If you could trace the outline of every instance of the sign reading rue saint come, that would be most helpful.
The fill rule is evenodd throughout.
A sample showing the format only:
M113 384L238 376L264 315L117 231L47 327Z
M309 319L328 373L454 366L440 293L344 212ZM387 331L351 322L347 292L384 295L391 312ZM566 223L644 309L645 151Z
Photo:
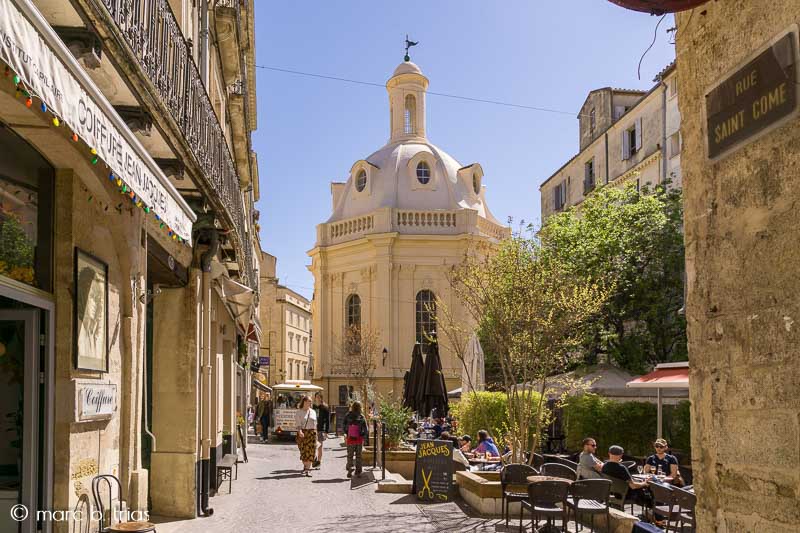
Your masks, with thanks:
M727 76L706 95L706 110L708 155L709 159L716 159L787 119L796 111L798 99L797 52L797 31L794 29L773 40L768 46L732 74Z

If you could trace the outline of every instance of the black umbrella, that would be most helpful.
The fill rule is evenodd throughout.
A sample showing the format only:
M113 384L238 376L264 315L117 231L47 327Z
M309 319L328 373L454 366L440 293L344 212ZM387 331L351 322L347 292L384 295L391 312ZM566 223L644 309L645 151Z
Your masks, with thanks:
M421 390L417 397L418 402L417 409L423 416L427 416L434 409L442 416L446 415L449 409L446 385L442 371L442 367L437 344L433 343L428 345L427 356L425 362L424 373L424 377Z
M407 377L404 387L404 396L403 405L415 411L417 410L418 400L417 400L424 376L424 365L422 355L421 344L416 343L412 352L412 358L410 370L406 373Z

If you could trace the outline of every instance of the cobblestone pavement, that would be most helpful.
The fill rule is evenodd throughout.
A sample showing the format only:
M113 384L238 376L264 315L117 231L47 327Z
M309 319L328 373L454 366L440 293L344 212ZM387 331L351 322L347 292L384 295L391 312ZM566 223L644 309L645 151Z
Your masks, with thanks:
M297 448L293 442L248 445L249 463L240 463L238 480L233 481L232 494L228 494L226 481L218 495L211 498L210 505L215 511L211 517L172 521L166 518L153 517L158 533L288 532L321 533L355 532L360 533L417 532L517 532L518 522L512 521L508 529L501 520L472 517L465 505L459 503L421 504L410 494L376 494L375 478L380 478L380 469L372 472L367 467L362 478L347 479L345 470L346 452L339 439L330 439L326 441L322 469L313 471L311 478L300 476L301 465Z

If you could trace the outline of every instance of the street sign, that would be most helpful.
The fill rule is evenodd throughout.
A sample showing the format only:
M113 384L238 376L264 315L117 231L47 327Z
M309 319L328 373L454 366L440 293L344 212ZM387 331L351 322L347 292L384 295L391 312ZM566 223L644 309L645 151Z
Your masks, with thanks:
M269 366L270 362L270 357L268 356L260 356L259 359L259 365L262 366Z

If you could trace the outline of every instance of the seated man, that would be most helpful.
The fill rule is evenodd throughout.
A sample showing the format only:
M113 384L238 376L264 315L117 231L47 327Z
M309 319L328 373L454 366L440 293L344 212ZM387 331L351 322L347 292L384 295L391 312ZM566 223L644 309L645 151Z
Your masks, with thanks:
M471 437L468 435L464 435L460 440L460 449L463 453L468 454L466 453L471 453Z
M673 478L672 484L683 487L684 483L679 470L677 458L673 455L667 453L668 444L665 439L659 438L654 443L655 453L647 458L644 467L644 473L657 474L659 465L663 474Z
M458 447L459 441L457 437L452 436L447 432L443 432L440 437L440 440L449 440L453 442L453 453L452 457L453 461L462 465L463 465L465 470L469 470L470 466L468 459L464 455Z
M638 482L634 481L629 471L621 462L623 458L624 450L621 446L613 445L608 449L609 460L602 465L601 474L627 482L630 489L629 494L632 499L638 504L645 506L650 505L650 498L649 493L645 490L647 486L646 482Z
M600 473L603 463L594 455L596 451L597 445L595 439L586 437L582 442L583 446L583 450L580 454L577 470L578 479L598 479L602 477Z

